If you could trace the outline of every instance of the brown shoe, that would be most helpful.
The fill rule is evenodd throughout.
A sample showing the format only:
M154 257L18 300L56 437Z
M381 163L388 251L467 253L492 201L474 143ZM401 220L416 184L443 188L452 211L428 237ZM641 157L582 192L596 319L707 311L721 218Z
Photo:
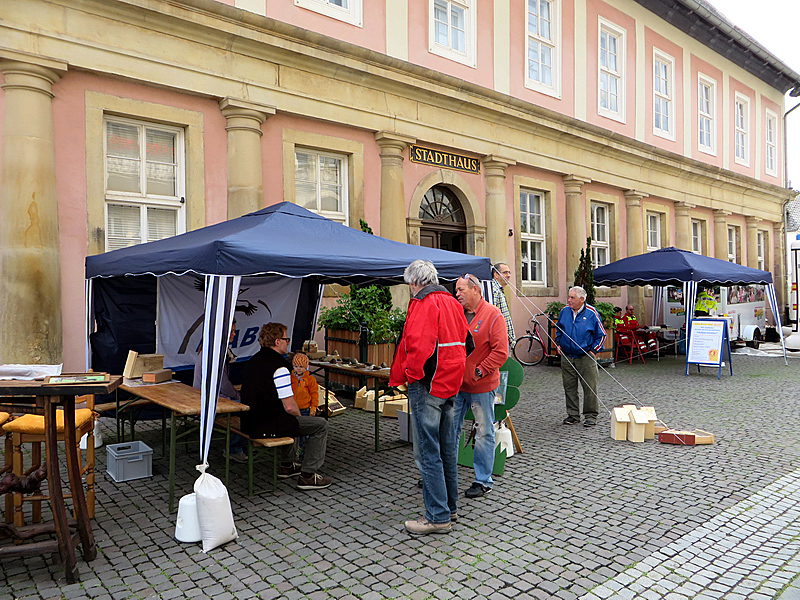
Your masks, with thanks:
M433 533L439 534L444 533L449 533L452 528L451 522L449 522L438 524L429 522L426 518L420 518L422 519L405 521L405 527L406 531L414 535L425 535Z
M323 489L328 487L332 484L332 480L330 477L324 476L315 473L310 477L306 478L301 475L298 477L297 484L297 489L302 490L310 490Z
M277 472L278 479L283 479L300 475L301 471L301 465L297 463L293 463L290 465L279 465Z

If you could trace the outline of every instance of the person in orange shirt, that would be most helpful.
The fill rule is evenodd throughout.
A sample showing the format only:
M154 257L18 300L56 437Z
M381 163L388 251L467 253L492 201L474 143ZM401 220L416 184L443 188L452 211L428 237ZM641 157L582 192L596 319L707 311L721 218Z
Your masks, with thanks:
M318 383L308 370L309 360L308 356L301 352L297 352L292 359L292 366L291 385L294 397L302 416L316 416L318 404ZM307 437L301 437L296 440L295 445L295 454L298 460L302 460L304 454L305 444Z
M306 416L316 416L318 404L318 383L308 370L309 360L308 356L303 353L299 352L294 355L292 361L293 371L291 379L291 387L301 415Z

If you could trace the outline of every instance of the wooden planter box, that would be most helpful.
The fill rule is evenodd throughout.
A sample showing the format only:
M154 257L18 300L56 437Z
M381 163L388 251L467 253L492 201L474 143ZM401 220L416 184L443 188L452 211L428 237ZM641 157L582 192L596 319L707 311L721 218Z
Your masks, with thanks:
M608 328L603 350L595 356L599 364L608 364L613 362L614 351L613 346L613 330ZM551 321L548 324L549 337L547 341L547 354L548 352L547 362L548 366L560 365L560 357L555 354L555 345L553 341L556 335L556 327Z
M340 330L326 330L327 354L332 354L337 350L340 357L360 360L359 332ZM395 350L395 344L391 342L384 342L380 343L368 343L366 362L379 365L384 362L388 365L391 365ZM329 376L329 381L355 390L365 385L360 381L360 377L331 372Z

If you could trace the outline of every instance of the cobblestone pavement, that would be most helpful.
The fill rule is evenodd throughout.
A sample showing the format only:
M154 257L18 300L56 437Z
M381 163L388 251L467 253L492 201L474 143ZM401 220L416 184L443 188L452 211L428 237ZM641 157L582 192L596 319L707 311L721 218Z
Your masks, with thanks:
M800 586L796 579L800 566L800 483L798 398L800 391L800 361L736 355L733 376L708 369L685 376L682 358L619 366L600 376L600 398L607 408L632 398L654 407L668 425L684 429L702 428L717 435L713 446L684 447L648 442L637 444L610 440L606 413L595 428L561 425L565 412L559 369L543 366L527 368L521 402L511 413L525 453L511 457L491 493L477 500L461 499L459 520L451 534L416 538L403 532L402 521L421 515L422 502L409 445L397 445L397 421L382 419L382 443L390 448L374 454L371 415L353 409L331 419L328 456L323 472L334 477L334 485L324 491L300 492L286 479L275 493L247 498L245 465L234 465L229 488L240 539L203 555L198 544L182 544L173 539L175 516L167 510L167 461L161 457L159 421L140 426L141 439L154 448L154 478L116 484L105 472L105 450L99 450L97 515L94 524L99 556L89 564L78 559L83 581L67 586L61 568L39 557L0 562L0 600L75 598L115 599L134 598L438 599L615 598L701 598L797 600ZM190 492L197 475L195 455L179 454L177 496ZM225 470L219 444L212 447L211 472L221 477ZM461 467L461 490L471 484L471 470ZM111 420L103 419L106 442L113 441Z

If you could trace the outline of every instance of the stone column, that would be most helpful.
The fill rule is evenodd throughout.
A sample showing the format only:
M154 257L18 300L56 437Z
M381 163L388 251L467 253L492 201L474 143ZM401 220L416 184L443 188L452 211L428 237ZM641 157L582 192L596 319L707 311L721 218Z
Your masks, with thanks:
M793 297L786 298L787 284L793 276L794 267L792 261L794 257L790 254L791 258L787 264L786 259L786 249L784 245L786 238L783 222L774 222L770 231L770 240L771 246L768 252L768 259L769 263L765 265L765 269L771 271L773 275L773 281L777 299L778 306L783 306L788 302L793 301ZM785 320L787 315L784 312L780 317Z
M695 205L683 202L675 202L676 247L680 249L692 251L692 239L691 220L689 214L689 210Z
M402 154L409 145L415 143L416 139L387 131L380 131L375 134L376 141L381 148L380 155L381 160L380 233L381 237L406 243L408 240L406 228L406 200L404 188L403 167L404 158Z
M566 283L571 286L572 275L578 266L581 250L585 247L587 235L587 211L582 195L582 186L592 181L571 174L562 176L565 194L566 222L567 227L566 236L566 251L567 255L566 276Z
M58 364L62 362L62 315L60 277L59 223L56 190L52 100L54 96L53 86L66 71L66 63L32 58L35 63L9 58L7 53L0 60L0 69L5 77L2 140L2 164L0 168L0 314L0 363Z
M262 132L261 127L268 117L275 114L275 108L235 98L227 97L219 102L220 110L227 120L228 143L227 152L227 218L232 219L263 208L263 169L261 145Z
M753 268L758 268L757 244L758 226L762 219L750 216L749 215L746 219L746 245L747 257L746 266ZM764 269L769 270L766 264Z
M495 155L488 155L483 158L484 175L486 184L485 192L486 238L485 250L492 263L501 262L512 264L508 258L508 240L506 220L507 213L505 187L505 172L508 166L515 165L515 161Z
M624 194L626 201L626 216L627 256L641 255L644 251L644 239L642 205L642 199L646 196L635 190L625 190ZM635 314L644 321L644 288L640 286L627 286L627 302L634 306Z
M714 219L714 257L723 260L728 260L728 236L726 216L731 214L730 212L718 209L713 211Z

